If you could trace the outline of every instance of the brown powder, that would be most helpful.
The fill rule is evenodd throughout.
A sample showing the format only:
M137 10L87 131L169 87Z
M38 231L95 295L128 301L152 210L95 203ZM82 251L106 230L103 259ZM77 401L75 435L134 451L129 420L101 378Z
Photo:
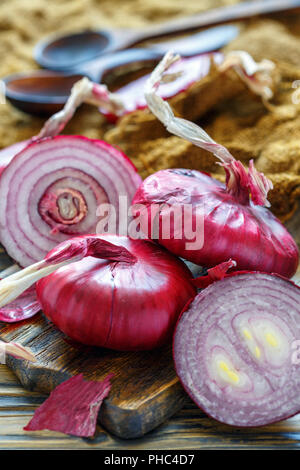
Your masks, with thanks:
M280 79L275 90L272 109L265 109L259 98L249 92L234 73L220 77L216 71L187 91L170 100L177 114L200 123L218 141L229 148L236 158L240 159L246 164L253 157L258 169L265 172L273 180L274 188L270 195L273 211L286 220L294 211L297 205L296 200L300 191L300 120L299 105L293 104L292 97L296 90L292 87L294 80L300 80L300 59L299 16L294 15L277 20L249 21L240 35L226 50L243 49L249 52L258 60L268 58L275 61ZM32 57L35 42L54 32L61 33L86 28L132 27L142 28L153 23L195 13L210 8L238 3L238 0L191 0L187 2L175 2L171 0L100 0L32 0L28 3L21 0L3 0L0 6L0 49L1 55L0 76L16 72L30 70L37 67ZM104 138L123 149L134 162L143 177L162 168L175 167L188 167L208 171L220 179L225 178L222 169L215 164L214 157L184 141L168 134L160 123L147 110L136 112L122 118L116 127L108 125L103 117L93 107L83 106L71 123L67 126L65 133L78 133L94 138ZM0 146L3 147L36 134L43 123L42 119L21 113L7 104L0 105Z
M292 98L297 91L293 86L293 82L300 79L300 70L296 64L300 61L300 39L290 33L284 24L270 20L263 20L250 25L225 50L247 50L258 60L265 58L273 60L276 64L276 80L275 93L270 108L266 108L258 97L245 88L233 72L229 75L221 76L215 71L208 77L195 85L186 93L182 93L170 101L177 115L199 122L213 138L227 147L235 157L246 164L254 158L257 169L264 172L273 182L275 188L269 193L273 211L284 220L289 219L297 207L297 198L300 192L300 105L293 103ZM105 138L112 143L120 145L131 157L143 176L162 168L175 167L193 168L210 172L217 178L224 180L223 170L217 165L213 156L206 152L181 139L168 135L161 125L146 110L134 113L121 119L117 127L105 133Z

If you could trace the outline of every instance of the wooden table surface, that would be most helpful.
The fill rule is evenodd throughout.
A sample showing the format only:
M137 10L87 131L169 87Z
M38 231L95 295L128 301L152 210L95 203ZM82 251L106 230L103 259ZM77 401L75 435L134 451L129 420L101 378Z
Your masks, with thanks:
M207 417L188 400L186 406L165 423L142 438L133 440L122 440L114 437L98 426L95 438L91 440L66 436L62 434L49 431L25 432L23 428L31 418L36 407L43 402L45 396L24 390L12 372L4 365L0 365L0 449L91 449L115 450L162 449L188 450L199 449L271 449L300 449L300 415L281 422L261 428L245 429L239 429L220 424Z

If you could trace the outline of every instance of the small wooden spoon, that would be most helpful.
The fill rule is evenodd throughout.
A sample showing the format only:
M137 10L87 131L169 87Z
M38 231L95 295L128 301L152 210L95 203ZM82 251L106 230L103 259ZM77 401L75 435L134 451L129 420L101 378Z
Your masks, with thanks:
M184 38L157 44L147 49L128 49L104 55L75 67L56 72L43 70L24 74L15 74L4 78L6 97L14 106L28 113L47 115L56 112L62 108L68 97L74 83L85 75L95 82L100 82L104 74L112 70L119 72L130 65L138 68L154 66L170 48L184 56L200 54L218 49L228 43L239 33L239 29L231 24L210 29Z
M73 84L85 76L96 82L100 82L103 74L112 69L128 66L132 63L140 66L153 64L154 66L160 59L163 55L158 52L145 49L131 49L129 50L121 51L110 56L104 56L95 61L85 64L81 68L77 68L66 73L47 70L41 70L32 72L16 74L11 75L4 78L6 98L17 108L28 113L42 115L49 115L54 113L61 109L67 100Z
M54 70L63 70L75 67L100 56L133 46L150 39L182 33L209 26L231 22L272 13L288 11L293 11L300 8L300 0L255 0L257 1L245 2L234 5L210 10L188 17L178 19L139 30L114 29L95 31L87 31L60 37L55 37L42 42L36 47L35 54L35 59L42 67Z

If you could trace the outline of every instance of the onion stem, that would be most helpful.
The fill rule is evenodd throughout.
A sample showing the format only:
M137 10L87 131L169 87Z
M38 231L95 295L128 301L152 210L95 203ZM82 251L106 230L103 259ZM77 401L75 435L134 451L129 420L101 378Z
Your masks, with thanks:
M109 112L119 114L123 111L124 107L119 98L118 98L112 93L110 93L105 85L94 83L85 77L74 84L72 88L71 93L63 109L49 118L44 125L40 132L33 140L37 140L46 137L52 137L58 135L64 128L73 116L78 107L83 103L90 104L101 107Z
M63 242L51 251L44 259L5 278L0 281L0 308L6 305L17 298L21 294L39 280L49 275L58 269L69 264L80 260L87 256L93 256L97 258L110 260L116 262L126 262L131 263L136 262L136 257L130 253L127 249L122 246L115 245L97 236L87 236L71 239Z
M194 123L175 116L169 104L156 94L160 84L164 82L166 76L169 81L173 76L165 73L172 64L181 57L172 52L168 52L154 70L146 84L145 91L145 95L149 108L152 112L165 126L170 133L189 141L195 145L214 154L221 161L218 163L224 167L226 174L226 188L228 193L232 195L242 204L249 204L250 193L254 204L270 206L267 200L268 191L273 187L271 181L266 178L262 173L256 171L252 161L248 174L241 162L237 161L226 148L216 142L199 126Z

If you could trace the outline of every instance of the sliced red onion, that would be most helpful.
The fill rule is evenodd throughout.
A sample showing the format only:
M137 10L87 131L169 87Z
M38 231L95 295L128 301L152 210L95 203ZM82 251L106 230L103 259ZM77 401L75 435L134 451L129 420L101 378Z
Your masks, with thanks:
M59 136L54 138L44 139L31 144L18 154L4 171L0 180L0 239L8 254L23 267L43 258L50 249L70 236L89 233L96 233L96 227L99 220L96 214L97 208L104 203L111 203L116 208L116 220L118 229L118 211L119 197L123 196L131 200L142 180L130 160L122 153L103 141L93 140L79 136Z
M209 74L212 64L218 65L222 63L224 55L220 53L213 53L194 56L190 58L182 58L171 66L169 70L171 80L163 82L158 92L162 98L167 99L187 90L192 84L200 80ZM123 115L141 109L147 108L147 104L144 93L145 86L151 74L147 74L114 91L114 96L120 100L124 108L119 114L113 113L101 106L100 109L101 113L105 115L109 121L116 122L119 118L121 113Z
M261 426L287 418L300 411L300 377L299 370L300 358L299 354L300 342L300 289L292 282L279 276L255 272L256 273L236 273L212 284L200 293L181 316L176 328L174 339L174 357L177 373L186 391L199 407L212 417L224 423L237 426Z

